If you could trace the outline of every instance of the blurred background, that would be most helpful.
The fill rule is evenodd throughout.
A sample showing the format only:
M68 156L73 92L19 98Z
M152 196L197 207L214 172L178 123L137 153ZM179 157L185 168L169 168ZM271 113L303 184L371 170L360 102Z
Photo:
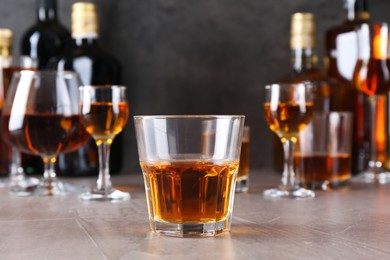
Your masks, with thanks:
M342 0L261 0L213 0L186 0L99 0L94 2L98 9L101 47L114 56L121 62L123 70L122 83L128 87L131 115L162 114L242 114L246 116L246 124L251 127L251 168L271 168L273 164L272 143L272 134L264 121L262 107L264 85L279 80L291 71L290 62L289 35L291 15L295 12L312 12L316 16L317 34L317 47L321 68L324 45L324 34L327 29L342 22L345 18ZM0 27L13 29L14 35L13 55L20 54L20 42L23 32L36 21L35 0L2 0L2 7L0 11ZM133 122L131 118L124 132L124 163L122 172L139 172ZM372 21L390 22L390 0L372 0L369 7ZM58 0L59 20L70 30L71 5L78 1L70 0Z

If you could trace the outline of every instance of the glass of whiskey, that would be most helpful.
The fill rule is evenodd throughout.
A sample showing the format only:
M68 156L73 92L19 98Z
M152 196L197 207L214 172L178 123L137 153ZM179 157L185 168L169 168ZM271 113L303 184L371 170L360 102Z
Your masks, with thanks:
M189 116L171 115L173 116L135 116L134 118L140 164L143 173L148 206L149 218L152 231L171 236L185 237L189 236L202 237L214 236L230 230L236 181L239 164L244 122L244 116L217 115Z

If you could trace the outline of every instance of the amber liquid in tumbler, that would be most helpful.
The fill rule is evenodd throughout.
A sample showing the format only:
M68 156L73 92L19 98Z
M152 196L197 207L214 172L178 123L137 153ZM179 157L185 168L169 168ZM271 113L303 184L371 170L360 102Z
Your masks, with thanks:
M306 188L315 189L321 189L323 185L327 185L333 188L340 186L344 186L351 176L351 156L348 154L323 154L321 153L307 154L294 153L294 163L297 181Z
M238 162L215 163L213 162L185 161L183 162L169 162L147 163L141 162L141 166L143 171L146 185L149 185L147 194L148 200L149 212L152 212L156 220L167 222L183 224L196 223L196 224L221 221L226 219L227 215L231 210L234 193L236 174L238 167Z
M9 117L11 116L6 114L3 118L3 133L6 140L18 147L18 149L26 153L45 156L46 155L55 155L61 153L70 152L75 150L89 141L90 135L85 131L84 127L80 124L78 115L70 116L47 114L27 114L20 117ZM17 124L13 122L14 118Z
M305 128L311 119L312 115L313 103L298 104L282 103L277 104L276 108L272 108L269 102L264 104L265 118L272 131L276 133L279 137L286 138L290 138L298 136L299 131Z
M89 133L93 136L95 140L100 141L106 141L111 143L113 138L122 131L128 119L129 114L129 110L127 102L119 102L118 104L114 104L110 102L95 102L90 104L89 110L85 107L82 108L81 122L85 127L88 133Z

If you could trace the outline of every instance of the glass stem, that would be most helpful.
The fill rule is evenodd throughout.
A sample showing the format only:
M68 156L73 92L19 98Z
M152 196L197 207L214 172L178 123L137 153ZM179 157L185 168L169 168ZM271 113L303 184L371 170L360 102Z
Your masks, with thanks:
M111 192L112 185L110 178L109 167L109 162L110 150L111 144L108 142L97 142L99 157L99 176L97 182L97 191L100 192L105 193L103 194L107 195Z
M12 157L10 173L10 178L11 182L16 182L24 179L25 178L24 171L21 165L21 156L19 150L13 147L12 148Z
M376 142L377 138L377 119L376 121L377 113L377 96L371 96L369 97L370 109L371 130L370 143L370 155L369 168L377 168L381 167L381 163L378 160L377 146Z
M56 177L55 169L56 157L45 157L44 155L43 159L44 165L44 179L45 181L49 181L55 179Z
M296 188L295 177L295 175L293 167L293 154L295 143L295 141L290 139L282 138L282 142L284 151L284 164L283 175L281 181L282 182L280 188L284 190L292 190Z

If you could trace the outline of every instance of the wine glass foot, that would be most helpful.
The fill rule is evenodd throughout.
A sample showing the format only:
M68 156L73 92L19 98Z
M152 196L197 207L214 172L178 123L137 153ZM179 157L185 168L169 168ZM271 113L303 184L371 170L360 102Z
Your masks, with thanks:
M282 189L278 188L274 188L272 189L268 189L263 192L263 196L267 198L292 198L296 199L303 198L313 198L315 197L315 193L313 191L302 188L298 188L290 190Z
M112 201L125 200L129 200L131 196L130 197L130 193L126 192L124 192L117 190L113 189L109 191L111 192L106 193L99 191L94 191L80 194L79 197L81 200L90 201Z
M369 169L364 172L359 174L352 179L353 182L364 183L369 183L374 184L376 183L381 184L385 184L390 183L390 172L385 170L382 168L377 168L373 169Z
M31 177L24 177L15 179L9 181L9 191L12 195L21 196L32 196L38 187L40 182L39 179Z
M40 182L34 193L34 195L39 196L56 196L73 195L82 193L88 191L88 187L82 185L78 185L66 183L64 183L60 181L56 178L52 179L48 179L50 180L42 179Z

